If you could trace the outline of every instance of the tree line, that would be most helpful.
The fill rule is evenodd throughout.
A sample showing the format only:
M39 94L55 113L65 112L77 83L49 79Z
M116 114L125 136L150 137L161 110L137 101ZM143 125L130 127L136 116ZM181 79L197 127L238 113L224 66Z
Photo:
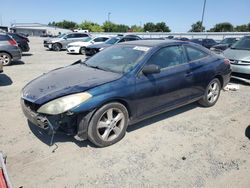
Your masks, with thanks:
M48 26L54 26L67 29L79 29L88 30L91 32L171 32L171 30L168 25L164 22L160 22L156 23L150 22L145 23L143 26L135 25L130 26L123 24L117 24L110 21L106 21L101 25L97 23L89 21L84 21L78 24L78 23L72 21L62 20L64 21L56 22L49 22ZM207 30L206 29L199 20L197 22L191 25L191 30L190 28L189 32L205 32L203 31L212 32L250 32L250 23L246 24L240 25L235 26L228 22L219 23L215 25L211 28Z
M84 21L79 24L76 23L76 22L64 20L60 22L51 22L47 25L52 26L56 26L61 28L70 29L79 29L88 30L91 32L139 32L171 32L171 31L165 22L161 22L157 23L149 22L145 24L142 26L134 25L130 26L123 24L117 24L110 21L105 21L102 25L98 25L100 24L89 21Z

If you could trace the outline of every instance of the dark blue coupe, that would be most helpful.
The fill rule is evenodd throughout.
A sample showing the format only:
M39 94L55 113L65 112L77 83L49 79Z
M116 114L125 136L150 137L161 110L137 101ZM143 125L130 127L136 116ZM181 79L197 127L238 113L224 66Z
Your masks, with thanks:
M88 139L96 145L101 147L108 146L117 142L123 138L126 132L127 126L160 113L197 101L202 105L206 107L213 106L217 101L219 97L221 89L229 82L231 71L229 61L196 44L188 42L171 40L141 40L118 44L108 48L95 55L86 61L80 61L72 65L54 70L37 78L29 83L23 88L21 100L23 112L32 123L52 133L59 131L74 135L76 139L81 140Z

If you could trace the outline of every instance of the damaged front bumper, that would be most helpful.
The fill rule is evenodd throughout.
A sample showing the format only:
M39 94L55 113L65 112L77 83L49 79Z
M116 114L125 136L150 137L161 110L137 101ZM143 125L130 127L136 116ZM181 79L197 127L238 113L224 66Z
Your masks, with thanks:
M87 130L90 119L92 116L93 112L88 112L79 114L69 113L65 113L57 115L49 115L41 114L36 112L38 107L36 104L30 102L24 99L21 99L21 102L22 110L24 114L31 123L41 128L47 132L47 134L52 135L52 139L53 141L53 137L56 132L62 132L68 135L72 135L78 140L86 140L87 138Z

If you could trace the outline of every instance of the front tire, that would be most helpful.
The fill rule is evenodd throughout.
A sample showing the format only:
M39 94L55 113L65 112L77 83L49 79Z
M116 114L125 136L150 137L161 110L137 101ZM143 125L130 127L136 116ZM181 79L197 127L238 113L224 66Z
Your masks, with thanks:
M119 103L113 102L115 103L109 103L103 106L96 111L91 120L89 124L88 131L88 138L91 142L100 147L104 147L109 146L120 141L125 135L128 124L128 119L129 117L128 112L125 106Z
M81 47L80 50L80 54L85 55L85 47Z
M198 101L199 103L200 104L205 107L210 107L214 105L217 101L220 95L221 88L221 84L219 80L216 78L214 78L208 85L207 87L204 95L203 98Z
M0 55L0 63L1 61L3 65L6 66L11 64L11 56L8 54L4 52L1 52Z
M53 51L61 51L62 47L61 44L57 43L53 44L52 47Z

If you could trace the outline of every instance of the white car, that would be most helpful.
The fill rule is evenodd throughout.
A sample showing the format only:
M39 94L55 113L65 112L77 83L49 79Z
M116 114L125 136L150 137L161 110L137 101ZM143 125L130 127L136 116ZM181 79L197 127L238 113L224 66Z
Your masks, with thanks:
M97 36L99 37L91 38L90 37L85 39L81 41L75 42L68 44L66 48L68 53L85 54L85 48L90 45L95 44L99 44L103 43L109 39L111 37L107 36Z

